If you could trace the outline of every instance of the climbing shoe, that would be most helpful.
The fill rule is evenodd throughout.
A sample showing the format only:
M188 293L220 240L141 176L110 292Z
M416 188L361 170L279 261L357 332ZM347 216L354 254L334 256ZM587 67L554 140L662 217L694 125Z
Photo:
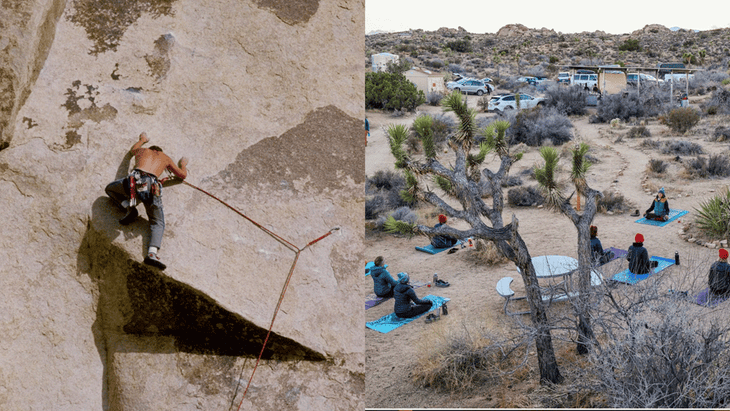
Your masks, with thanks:
M144 263L148 265L150 265L157 268L161 270L164 270L167 266L163 263L162 263L158 256L154 253L148 253L146 258L144 259Z
M130 224L135 221L138 216L138 212L136 208L137 207L129 207L126 214L123 218L119 220L119 224L126 225Z

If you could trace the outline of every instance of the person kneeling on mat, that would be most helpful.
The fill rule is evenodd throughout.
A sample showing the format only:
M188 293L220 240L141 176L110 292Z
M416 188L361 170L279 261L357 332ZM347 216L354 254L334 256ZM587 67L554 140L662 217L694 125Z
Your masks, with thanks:
M409 277L407 273L401 271L398 275L399 284L395 286L394 293L395 302L394 305L394 311L397 317L402 318L412 318L430 310L432 307L432 301L418 298L412 286L408 284L409 282Z

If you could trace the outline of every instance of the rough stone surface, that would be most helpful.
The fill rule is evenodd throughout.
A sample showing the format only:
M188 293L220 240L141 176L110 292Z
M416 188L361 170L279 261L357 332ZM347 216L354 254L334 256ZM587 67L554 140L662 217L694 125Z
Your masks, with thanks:
M364 5L363 1L194 0L33 0L4 2L0 12L0 209L4 224L0 240L0 409L107 410L224 410L243 401L242 409L331 410L363 409L364 369L362 306L350 303L352 295L360 295L360 277L364 202L363 89ZM163 188L166 228L160 255L169 268L162 272L141 263L148 238L148 222L142 206L140 218L129 226L118 225L121 214L103 193L106 184L127 174L132 164L128 151L143 131L173 159L190 158L188 184L172 183ZM244 400L243 395L294 261L297 260L257 371ZM341 228L311 246L306 245L336 227ZM272 239L262 228L281 236Z

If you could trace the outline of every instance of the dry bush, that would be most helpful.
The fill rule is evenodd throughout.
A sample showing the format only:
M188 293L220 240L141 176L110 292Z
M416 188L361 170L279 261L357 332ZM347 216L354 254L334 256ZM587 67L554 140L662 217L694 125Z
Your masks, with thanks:
M508 203L512 206L531 206L544 204L545 200L539 189L534 186L524 187L526 186L520 186L508 190Z
M682 107L670 111L665 120L668 126L673 132L684 133L688 131L698 123L700 119L699 113L694 109L690 107Z
M699 156L684 163L685 167L684 173L686 178L705 178L726 177L730 176L730 158L724 154L713 155L712 154L707 158Z
M640 145L641 147L645 148L654 149L658 149L662 147L664 143L658 140L643 140Z
M656 174L663 174L666 170L668 168L668 164L663 161L664 160L656 159L650 159L648 167L650 172L652 172Z
M474 251L468 253L469 259L480 265L492 266L493 265L507 263L509 260L500 253L494 244L490 241L486 241L482 239L477 239L476 242Z
M419 351L418 365L413 372L414 381L425 386L452 393L461 393L489 387L498 387L504 385L504 379L531 378L529 371L524 366L528 346L522 341L500 340L484 331L469 331L465 325L448 334L428 336L428 342Z
M663 146L661 150L661 154L681 155L685 156L690 155L704 154L704 151L701 145L693 142L680 140L681 141L666 141Z
M622 194L609 190L605 190L602 197L597 199L597 208L599 212L606 213L606 212L621 213L629 211L634 207Z
M560 145L572 139L573 137L572 128L574 127L572 123L566 115L562 114L553 108L542 108L538 107L533 109L523 110L516 114L515 119L508 119L512 125L508 130L510 137L510 144L515 145L521 143L535 147L540 146L549 141L554 145Z
M717 127L716 127L712 135L708 140L709 141L723 142L729 140L730 140L730 127L719 126Z
M365 213L366 220L376 219L384 213L404 206L413 206L416 204L404 201L399 192L405 188L405 179L400 172L392 171L381 171L376 172L373 176L367 178L365 188L366 192Z
M629 138L650 137L651 137L651 133L649 129L645 126L641 125L643 126L635 126L630 129L627 133L627 137Z

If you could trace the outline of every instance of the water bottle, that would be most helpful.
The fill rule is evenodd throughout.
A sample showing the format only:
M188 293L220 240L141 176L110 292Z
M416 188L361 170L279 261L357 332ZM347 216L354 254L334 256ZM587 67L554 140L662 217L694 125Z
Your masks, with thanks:
M680 261L678 251L675 251L675 265L680 265Z
M442 306L442 314L444 315L448 315L448 311L446 303L445 302Z
M437 273L434 273L433 278L433 283L434 287L436 285L438 280L438 276Z

